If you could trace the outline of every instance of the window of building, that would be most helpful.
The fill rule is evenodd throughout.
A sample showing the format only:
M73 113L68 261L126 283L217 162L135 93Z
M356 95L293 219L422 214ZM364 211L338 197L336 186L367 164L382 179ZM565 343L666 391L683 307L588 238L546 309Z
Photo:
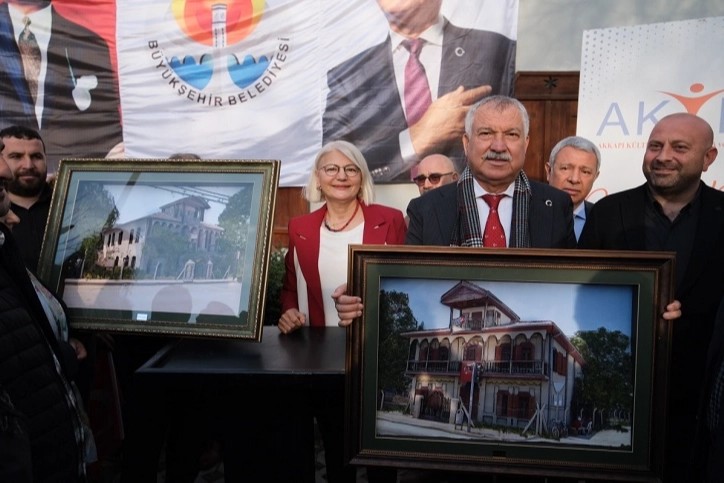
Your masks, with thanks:
M508 406L509 402L509 395L508 391L504 391L500 390L502 391L498 391L496 399L496 412L497 416L503 417L507 417L509 414L509 410Z
M486 310L485 319L485 326L490 327L499 326L501 318L501 313L495 308L490 308Z
M511 346L510 342L502 343L496 347L496 361L510 361L511 357Z

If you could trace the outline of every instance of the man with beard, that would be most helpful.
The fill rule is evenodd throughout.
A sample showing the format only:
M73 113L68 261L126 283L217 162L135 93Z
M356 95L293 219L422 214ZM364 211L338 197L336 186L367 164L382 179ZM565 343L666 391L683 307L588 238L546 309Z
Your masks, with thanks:
M0 140L5 146L0 153L12 172L14 179L8 183L8 192L11 202L12 211L20 218L20 222L14 227L14 235L26 266L35 273L37 268L50 206L52 190L46 181L47 166L44 142L37 131L23 126L11 126L0 131Z
M4 223L0 223L0 342L0 449L0 481L24 483L46 481L85 482L84 433L78 402L70 382L77 368L76 355L71 346L55 336L49 314L56 315L56 310L62 311L61 305L50 305L50 298L41 301L18 252L17 243ZM6 187L12 178L11 170L0 158L0 218L9 214L10 203ZM0 151L4 146L0 140Z
M654 126L647 144L642 167L647 183L636 188L607 196L595 204L581 234L578 248L625 250L663 250L676 252L675 296L681 303L681 318L674 323L669 374L669 388L664 481L692 481L691 451L694 446L694 430L696 426L696 412L703 385L707 348L712 336L715 314L724 292L724 193L705 185L700 176L717 158L712 127L700 117L685 113L676 113L664 117Z

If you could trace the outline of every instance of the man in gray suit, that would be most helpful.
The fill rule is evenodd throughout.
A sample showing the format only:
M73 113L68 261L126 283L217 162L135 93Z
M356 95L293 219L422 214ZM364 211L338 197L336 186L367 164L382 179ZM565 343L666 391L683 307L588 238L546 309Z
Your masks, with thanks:
M513 90L516 41L494 32L459 28L440 16L441 0L377 0L389 23L390 33L385 42L372 47L330 70L328 74L329 92L323 120L323 142L342 139L352 142L363 152L375 182L410 182L410 168L430 153L446 154L455 162L457 172L462 171L465 163L461 142L464 118L470 105L489 93L511 95ZM419 60L417 73L424 73L424 89L416 91L415 102L426 96L428 101L413 107L406 95L414 89L408 83L412 61Z
M586 200L600 171L601 154L595 144L589 140L578 136L569 136L558 142L551 151L549 161L546 165L547 179L549 184L554 187L565 191L570 195L573 202L574 229L577 240L579 238L588 215L593 204Z

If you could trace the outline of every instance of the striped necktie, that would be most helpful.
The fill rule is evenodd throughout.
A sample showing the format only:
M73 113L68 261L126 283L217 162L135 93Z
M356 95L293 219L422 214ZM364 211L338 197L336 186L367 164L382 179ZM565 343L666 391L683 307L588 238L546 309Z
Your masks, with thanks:
M34 103L37 101L38 85L41 63L41 52L35 36L30 29L31 20L25 16L24 21L25 26L19 37L18 44L24 70L24 75L28 84L29 90Z

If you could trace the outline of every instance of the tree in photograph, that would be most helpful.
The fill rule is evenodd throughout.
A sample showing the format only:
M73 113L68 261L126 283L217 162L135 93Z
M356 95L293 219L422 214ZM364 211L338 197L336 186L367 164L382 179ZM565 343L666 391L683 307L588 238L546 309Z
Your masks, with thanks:
M402 392L406 390L408 382L405 378L404 373L406 368L409 352L409 340L399 335L404 332L416 330L420 327L409 306L409 296L405 293L393 291L388 292L381 290L379 300L379 353L378 374L380 388Z
M153 226L147 235L144 247L144 257L148 264L146 268L147 274L150 278L168 278L173 279L178 278L187 260L192 259L196 255L195 251L190 249L187 237L177 230L170 229L168 226Z
M72 217L67 233L67 246L71 248L73 253L65 262L65 275L70 278L99 276L104 270L96 266L99 251L102 247L102 231L114 225L119 217L119 213L112 195L104 187L102 183L94 182L81 182L78 186Z
M585 361L582 380L577 381L574 399L577 405L591 410L595 409L610 411L616 409L622 409L631 410L633 401L633 371L629 337L618 330L610 331L603 327L596 330L586 331L578 331L571 339L572 344L578 349Z
M251 213L253 186L250 184L243 187L236 193L230 197L227 205L218 217L218 224L224 231L217 244L218 250L214 257L215 277L230 277L243 278L243 263L239 263L244 259L246 247Z

